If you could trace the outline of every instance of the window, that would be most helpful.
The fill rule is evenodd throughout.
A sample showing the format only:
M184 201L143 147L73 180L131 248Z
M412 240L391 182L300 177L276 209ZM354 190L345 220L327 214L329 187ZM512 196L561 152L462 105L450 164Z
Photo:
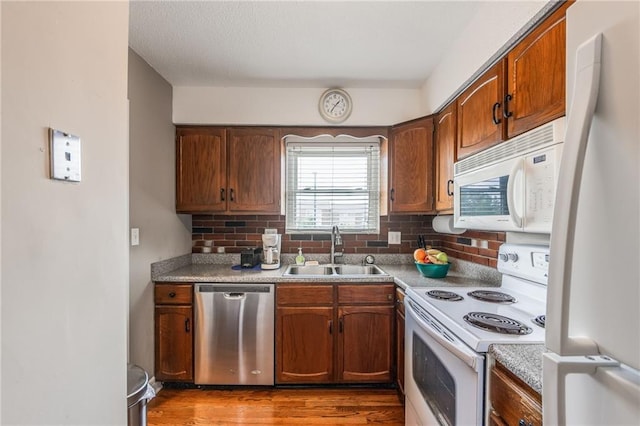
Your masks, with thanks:
M380 143L377 137L372 141L345 142L307 141L291 141L286 144L287 165L286 172L286 232L322 233L331 231L332 225L337 225L342 232L359 233L379 233L380 199Z

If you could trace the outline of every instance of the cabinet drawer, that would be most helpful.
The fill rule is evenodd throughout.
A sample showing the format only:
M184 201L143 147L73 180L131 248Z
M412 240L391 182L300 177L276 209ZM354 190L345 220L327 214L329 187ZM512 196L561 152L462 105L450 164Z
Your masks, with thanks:
M356 284L352 285L342 284L338 286L338 303L343 304L393 304L394 300L395 286L392 284Z
M189 284L156 284L154 290L154 298L155 304L192 304L193 285Z
M307 306L314 305L333 305L333 285L297 284L292 285L282 284L277 286L276 294L277 306L296 305L303 305Z
M495 367L491 369L490 398L493 411L507 424L516 425L523 419L526 425L540 426L542 423L542 409L539 396L528 386L510 373L499 367Z

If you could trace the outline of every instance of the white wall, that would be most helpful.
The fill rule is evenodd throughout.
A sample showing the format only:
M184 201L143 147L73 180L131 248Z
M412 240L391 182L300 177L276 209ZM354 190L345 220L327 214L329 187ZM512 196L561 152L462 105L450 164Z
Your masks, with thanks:
M329 125L320 116L318 110L318 100L325 89L311 88L261 88L239 87L182 87L176 86L173 93L173 121L177 124L291 125ZM412 119L420 116L420 91L416 89L376 89L346 88L353 100L353 110L351 115L342 125L348 126L389 125Z
M468 26L461 31L457 40L426 81L422 88L421 101L421 111L425 114L434 112L479 69L547 4L549 0L537 0L533 1L516 1L484 2L479 6L475 16L471 19Z
M2 2L2 9L2 200L2 320L1 423L15 425L126 425L126 352L128 297L128 128L127 81L128 2ZM82 183L67 183L48 179L48 126L79 135L82 139Z
M156 72L138 55L129 49L130 153L130 226L140 228L140 245L130 248L129 361L141 366L152 375L154 370L154 338L153 284L150 279L150 263L188 253L191 249L190 215L186 226L175 212L175 128L172 123L172 86Z

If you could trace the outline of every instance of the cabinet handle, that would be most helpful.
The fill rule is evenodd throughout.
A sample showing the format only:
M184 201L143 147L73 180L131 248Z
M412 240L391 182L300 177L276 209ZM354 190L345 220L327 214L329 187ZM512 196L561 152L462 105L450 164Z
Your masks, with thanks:
M221 201L225 201L225 190L226 189L222 188L220 190L220 199Z
M190 332L190 319L186 318L188 319L185 319L185 332Z
M232 187L230 190L230 201L233 202L235 201L234 196L234 190Z
M524 419L520 419L518 423L518 426L532 426L534 425L530 422L526 422Z
M328 326L329 334L333 334L333 321L331 320L328 321Z
M171 292L167 295L171 298L173 298L177 295L176 294L175 292Z
M503 112L503 116L504 118L508 118L512 116L513 114L512 112L508 110L508 102L512 100L513 99L511 94L506 94L508 95L505 95Z
M454 194L452 188L451 190L451 185L453 185L454 181L452 180L448 180L447 183L447 195L449 196L453 196Z
M493 105L492 114L492 120L495 125L497 125L501 123L501 119L497 118L496 113L501 104L498 102L497 102Z
M343 331L343 317L340 317L339 320L339 332L342 333Z
M392 188L390 191L390 199L392 202L395 201L395 189Z

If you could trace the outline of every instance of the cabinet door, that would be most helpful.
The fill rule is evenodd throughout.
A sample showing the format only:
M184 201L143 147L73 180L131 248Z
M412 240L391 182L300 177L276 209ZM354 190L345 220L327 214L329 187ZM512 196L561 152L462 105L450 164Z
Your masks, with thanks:
M224 129L191 128L177 129L176 152L176 211L181 213L198 212L209 212L224 211L226 207L225 195L226 187L226 150Z
M260 128L230 128L227 133L229 156L228 154L229 178L228 188L229 212L280 213L280 141L274 129Z
M456 134L457 113L455 101L445 109L437 116L435 130L435 164L436 180L435 190L436 194L435 209L438 211L444 211L453 209L453 167L455 160Z
M345 306L338 309L339 332L338 345L338 382L392 382L394 306Z
M457 160L494 145L504 140L502 110L503 95L505 90L504 83L504 61L501 60L484 74L459 96L457 103Z
M155 378L159 381L193 381L193 358L192 311L191 306L155 306Z
M425 213L433 211L433 118L429 117L395 127L391 130L390 159L390 181L389 200L391 213Z
M513 49L507 56L507 75L508 95L512 98L505 103L508 118L508 137L510 138L546 123L565 114L565 54L566 48L565 13L566 7L561 7L517 45Z
M332 381L334 373L333 369L334 335L333 307L278 307L276 318L276 381L280 383L327 383Z

